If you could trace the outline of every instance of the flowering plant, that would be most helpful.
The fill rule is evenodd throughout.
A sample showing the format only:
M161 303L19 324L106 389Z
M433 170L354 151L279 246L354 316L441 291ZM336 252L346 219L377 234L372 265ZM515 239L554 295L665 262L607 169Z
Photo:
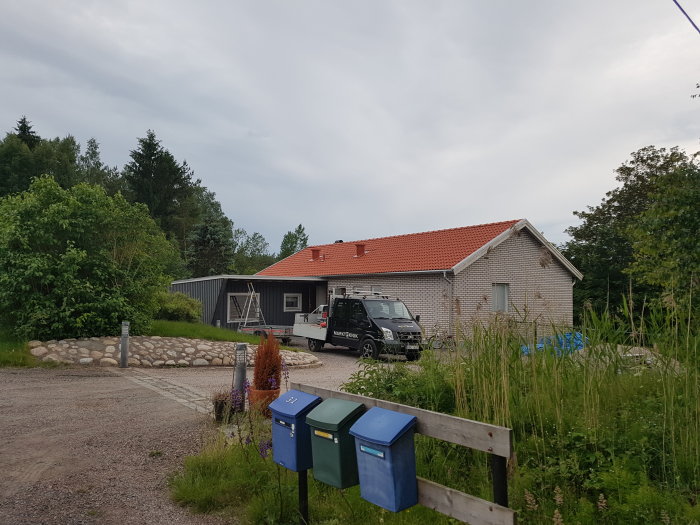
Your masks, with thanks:
M255 357L253 384L253 388L257 390L275 390L280 388L282 367L282 360L279 341L271 334L266 337L262 336Z

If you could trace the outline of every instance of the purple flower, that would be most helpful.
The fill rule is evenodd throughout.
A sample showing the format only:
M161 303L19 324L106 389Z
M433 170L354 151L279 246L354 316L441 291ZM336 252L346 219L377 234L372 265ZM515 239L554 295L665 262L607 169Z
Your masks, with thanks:
M242 391L236 390L231 390L231 405L233 410L237 412L244 409L245 396Z
M275 378L274 377L270 377L268 380L269 385L271 390L274 390L279 387L278 386Z
M244 441L245 446L246 445L248 445L252 442L252 438L249 436L247 436Z
M272 443L271 439L266 441L260 442L258 448L260 457L264 459L267 458L268 454L272 447Z

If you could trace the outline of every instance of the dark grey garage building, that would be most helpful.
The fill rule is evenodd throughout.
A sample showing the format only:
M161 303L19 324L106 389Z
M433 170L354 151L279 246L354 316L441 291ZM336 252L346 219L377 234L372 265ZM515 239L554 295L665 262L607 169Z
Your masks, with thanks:
M253 275L219 275L174 281L169 289L174 292L181 292L202 302L203 307L201 321L206 324L234 329L238 329L247 320L248 324L256 324L262 322L269 325L293 325L295 313L310 312L325 301L327 294L327 282L325 278L307 277L276 277Z

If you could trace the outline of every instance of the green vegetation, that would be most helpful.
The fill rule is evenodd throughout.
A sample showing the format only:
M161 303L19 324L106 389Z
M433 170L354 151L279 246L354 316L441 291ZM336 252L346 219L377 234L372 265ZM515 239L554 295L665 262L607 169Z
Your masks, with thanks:
M162 292L157 296L158 305L158 309L155 314L154 319L174 321L181 321L195 323L199 321L202 310L202 302L180 292Z
M29 353L26 340L21 339L14 336L5 330L0 329L0 367L22 367L35 366L37 363L36 359Z
M146 328L156 308L155 295L168 284L167 270L175 264L176 253L152 219L143 205L128 203L120 194L110 197L99 187L83 183L64 190L53 178L45 176L33 180L28 191L0 199L0 321L17 336L40 339L115 335L123 319L130 320L133 333L137 334Z
M586 211L573 212L582 222L565 230L572 238L561 247L563 253L586 277L574 287L574 309L579 322L583 317L583 309L587 306L598 312L607 310L614 313L624 297L631 297L633 310L640 314L649 298L660 298L660 291L680 301L697 286L700 252L697 248L697 233L700 226L700 208L697 204L700 190L700 163L697 155L689 155L677 148L666 149L648 146L632 154L630 160L615 170L617 180L621 185L609 191L598 206L589 206Z
M354 375L345 387L348 391L452 413L461 417L512 427L516 452L511 464L510 501L525 523L551 523L557 513L564 523L697 523L700 519L700 506L697 499L700 486L700 388L699 357L700 333L675 311L656 309L633 336L628 338L629 326L624 319L591 316L587 320L585 334L590 340L587 350L561 356L552 348L523 357L518 338L505 327L477 328L460 338L459 344L438 358L428 353L419 361L419 370L399 364L393 367L370 364ZM417 451L432 480L490 499L488 461L484 454L420 438ZM642 340L659 351L643 357L625 357L618 344L629 350Z
M259 416L256 412L246 412L244 416L234 412L234 423L241 431L227 441L220 435L205 446L200 454L186 459L184 471L171 478L171 493L174 500L199 512L213 512L228 518L251 524L299 524L297 492L298 475L273 463L270 448L270 419ZM316 481L309 472L310 521L315 524L336 525L363 525L379 523L403 525L432 523L436 525L447 525L455 522L426 508L415 507L398 514L385 511L361 499L358 486L341 491Z
M202 339L214 341L220 341L243 342L257 345L260 341L260 337L200 323L181 322L158 320L152 323L146 335L166 337L184 337L196 339Z
M509 466L509 505L518 511L522 523L700 523L700 454L700 332L675 310L654 308L631 336L627 319L589 315L584 330L588 343L586 350L567 354L549 347L524 357L521 347L524 342L505 326L478 327L462 335L455 346L435 352L427 351L416 364L367 363L343 386L346 391L385 399L513 428L515 452ZM173 498L201 512L221 512L231 516L243 514L248 523L296 523L296 474L276 466L264 453L269 435L269 419L251 437L245 432L228 444L220 440L207 446L200 455L187 460L184 471L172 481ZM488 454L417 435L416 444L418 475L488 500L492 498ZM360 500L357 487L342 491L310 482L310 512L314 523L450 523L449 519L420 507L394 515ZM655 349L639 358L639 343ZM246 429L246 421L233 421Z

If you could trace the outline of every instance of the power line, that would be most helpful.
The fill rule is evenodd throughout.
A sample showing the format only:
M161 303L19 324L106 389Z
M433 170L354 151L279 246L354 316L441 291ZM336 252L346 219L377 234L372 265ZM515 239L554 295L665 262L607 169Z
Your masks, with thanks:
M673 1L695 29L700 35L700 28L698 28L698 27L687 13L681 6L678 2L677 0L673 0Z

